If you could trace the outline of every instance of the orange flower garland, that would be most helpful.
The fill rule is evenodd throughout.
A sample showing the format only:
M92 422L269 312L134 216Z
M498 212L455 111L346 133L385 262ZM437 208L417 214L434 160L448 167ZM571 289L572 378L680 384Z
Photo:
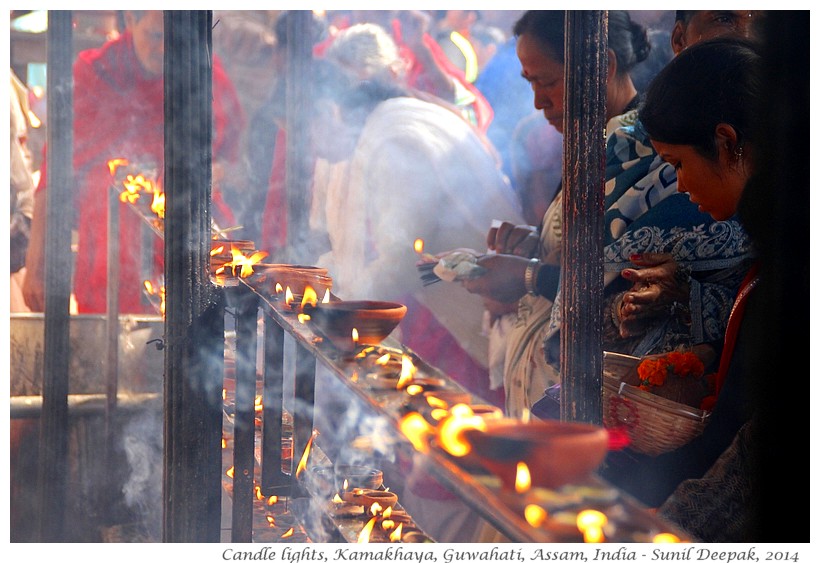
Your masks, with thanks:
M640 382L638 388L652 393L652 388L663 386L669 375L674 374L681 378L690 377L698 379L704 376L705 367L700 358L694 353L689 351L685 352L673 351L661 356L657 356L644 359L637 365L637 373ZM711 410L716 400L715 395L708 395L701 403L701 410ZM712 377L707 376L709 387L713 389Z

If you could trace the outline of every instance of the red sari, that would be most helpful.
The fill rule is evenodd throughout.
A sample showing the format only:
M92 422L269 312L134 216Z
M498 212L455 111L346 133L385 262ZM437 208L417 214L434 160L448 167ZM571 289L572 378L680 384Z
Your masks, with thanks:
M112 180L107 163L113 158L124 158L134 165L157 170L157 181L161 183L164 157L164 78L144 75L135 53L131 33L127 32L98 48L81 52L74 64L74 164L76 183L73 203L77 212L78 240L74 290L80 314L106 312L108 197ZM121 313L155 313L141 298L143 282L149 276L155 281L163 272L163 256L161 240L152 236L154 248L143 250L143 232L145 225L137 215L120 204L120 263L119 300ZM238 156L239 137L246 122L236 92L218 60L213 60L214 131L213 159L236 160ZM233 221L232 212L214 191L214 218L219 224L230 225ZM142 258L145 252L152 253L149 273L143 270ZM38 190L46 189L45 163Z

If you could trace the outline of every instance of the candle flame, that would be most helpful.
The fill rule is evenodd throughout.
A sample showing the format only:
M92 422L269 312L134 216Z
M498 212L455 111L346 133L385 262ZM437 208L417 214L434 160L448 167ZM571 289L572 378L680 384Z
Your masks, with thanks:
M389 536L390 541L393 542L397 542L401 541L403 523L399 523L399 524L396 528Z
M423 239L419 238L417 238L414 242L414 249L416 253L421 254L423 253L424 249L424 243Z
M268 522L270 527L275 527L276 525L275 519L274 515L268 514L266 514L266 518Z
M285 303L289 306L294 301L294 297L292 292L291 291L289 286L285 288Z
M402 354L402 365L400 375L397 384L397 389L403 389L413 378L417 370L409 356Z
M354 327L351 332L351 338L355 346L356 344L357 346L359 339L359 335L358 330Z
M261 500L264 499L264 496L261 489L261 486L257 485L254 489L255 497L256 495L257 500Z
M318 300L317 295L314 289L311 285L306 285L304 291L303 297L301 303L302 310L308 304L315 307Z
M279 499L280 498L276 495L271 495L267 500L267 505L271 506L277 503Z
M332 502L337 504L341 504L344 502L341 498L337 492L332 499ZM346 487L346 481L345 483L345 489Z
M373 516L365 525L361 531L358 536L357 543L369 543L370 536L373 529L376 523L377 517Z
M291 527L283 534L282 534L281 538L287 538L293 535L294 533L294 529L295 528Z
M591 527L596 527L600 528L607 524L608 519L605 514L597 510L587 509L579 512L576 518L576 524L578 528L582 532Z
M425 453L429 450L429 438L433 433L433 428L424 418L422 414L413 411L406 414L400 421L400 429L418 451Z
M438 442L443 449L452 455L458 457L466 456L472 449L471 444L464 438L464 430L473 429L482 431L486 430L486 421L481 417L475 416L471 408L465 404L455 405L449 412L449 416L437 426L437 434Z
M660 533L655 535L652 539L652 543L680 543L681 541L679 537L674 534L670 533Z
M386 365L390 360L390 353L386 353L381 356L375 360L375 364L380 365Z
M310 438L307 443L305 449L299 462L296 469L295 476L298 478L302 472L306 467L309 454L314 440L319 433L317 429L314 429L312 433Z
M321 302L324 303L329 303L330 301L330 290L328 289L326 289L323 297Z
M590 527L583 532L584 540L585 543L602 543L604 540L604 534L602 528L598 527Z
M234 478L234 474L235 470L233 466L232 466L226 471L226 475L231 478Z
M530 504L525 507L524 514L525 518L530 525L536 528L540 527L547 518L547 513L545 509L540 506L534 504Z
M371 505L369 511L369 512L375 516L379 514L383 511L383 507L376 501L374 501Z
M528 466L522 461L518 461L517 466L515 485L516 492L521 493L528 491L531 486L531 475Z

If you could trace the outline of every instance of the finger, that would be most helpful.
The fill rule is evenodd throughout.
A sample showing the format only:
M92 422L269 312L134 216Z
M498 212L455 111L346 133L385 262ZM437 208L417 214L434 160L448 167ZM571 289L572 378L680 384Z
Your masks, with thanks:
M496 241L495 248L497 252L506 253L509 251L509 246L508 239L514 227L513 223L503 222L499 227L496 236Z
M491 227L487 235L486 239L487 247L492 250L496 250L496 246L495 248L497 238L498 228L496 227Z

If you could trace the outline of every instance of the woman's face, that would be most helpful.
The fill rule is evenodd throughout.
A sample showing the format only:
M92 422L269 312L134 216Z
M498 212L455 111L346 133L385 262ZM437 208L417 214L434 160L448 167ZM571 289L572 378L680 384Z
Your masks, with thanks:
M699 211L707 213L717 220L727 220L736 213L739 200L748 177L741 159L722 146L720 147L717 160L708 159L690 145L669 144L651 141L661 158L675 167L677 175L677 190L682 193L688 193L690 201L698 205Z
M518 38L516 48L517 55L522 65L522 75L530 84L533 91L535 108L543 112L545 117L559 132L563 133L563 104L564 82L564 65L548 55L549 51L530 34L525 33Z

